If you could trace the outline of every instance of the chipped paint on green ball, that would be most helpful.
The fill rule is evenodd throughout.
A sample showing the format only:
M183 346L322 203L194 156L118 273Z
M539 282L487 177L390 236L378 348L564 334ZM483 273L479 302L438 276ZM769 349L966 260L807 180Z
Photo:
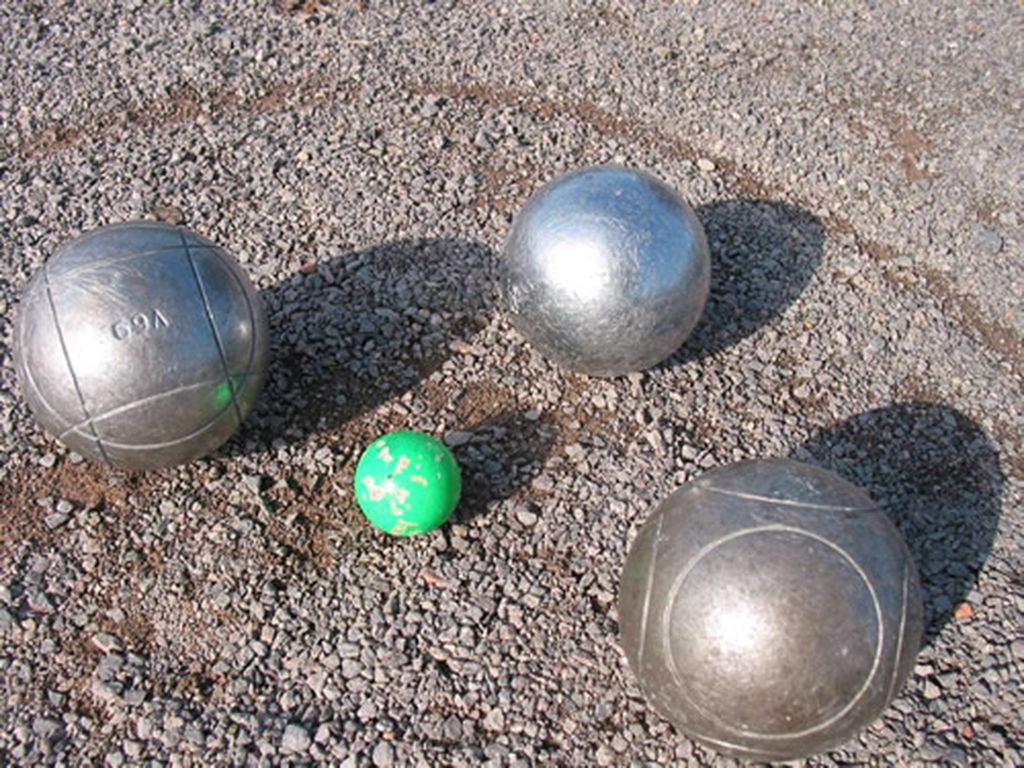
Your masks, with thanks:
M400 431L384 435L369 445L360 458L356 468L354 483L357 502L369 521L382 530L396 536L409 536L432 531L444 523L455 508L461 492L461 474L457 463L449 449L440 441L424 432Z

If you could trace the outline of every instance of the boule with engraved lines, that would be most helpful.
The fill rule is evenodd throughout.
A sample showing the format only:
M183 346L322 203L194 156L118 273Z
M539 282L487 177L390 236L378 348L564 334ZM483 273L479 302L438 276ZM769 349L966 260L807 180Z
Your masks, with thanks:
M266 316L258 295L238 263L213 243L184 228L156 223L134 222L95 229L64 245L42 266L23 291L15 329L16 366L24 394L39 424L69 447L87 458L131 468L158 468L189 462L214 450L231 436L256 401L264 380L269 338Z
M626 559L620 591L621 642L630 665L651 704L685 734L727 754L755 760L786 760L817 753L838 745L878 718L899 690L913 666L922 630L922 607L916 571L903 538L882 510L860 489L831 472L790 460L745 461L707 472L666 499L642 527Z

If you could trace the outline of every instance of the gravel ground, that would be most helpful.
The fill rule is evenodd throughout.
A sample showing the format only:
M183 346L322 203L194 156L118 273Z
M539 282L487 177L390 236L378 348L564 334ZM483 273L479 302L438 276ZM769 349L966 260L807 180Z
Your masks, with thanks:
M1024 8L1018 3L611 2L382 4L316 0L158 3L30 1L0 5L0 764L229 765L321 762L344 766L731 765L683 737L645 705L617 645L617 581L628 544L659 498L707 468L747 457L792 455L840 470L883 503L906 534L923 576L929 629L913 677L878 723L813 764L1024 764L1022 451L1024 156L1021 128ZM271 316L273 366L261 405L219 454L179 469L143 474L113 471L69 454L34 426L14 379L10 333L20 287L62 240L95 225L142 217L184 222L234 253L259 286ZM697 208L713 246L713 294L702 325L673 359L644 374L602 381L560 372L535 355L502 318L495 293L496 257L513 213L535 187L568 168L610 160L646 167L678 188ZM466 493L455 520L436 535L400 542L370 530L348 489L359 449L378 432L400 426L445 436L465 469Z

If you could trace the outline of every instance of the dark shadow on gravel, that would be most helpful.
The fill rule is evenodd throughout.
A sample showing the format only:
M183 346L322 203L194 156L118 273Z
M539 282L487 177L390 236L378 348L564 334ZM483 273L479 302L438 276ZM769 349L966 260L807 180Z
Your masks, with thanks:
M473 436L470 442L453 449L463 473L463 490L461 500L454 514L457 521L466 522L485 512L490 504L509 498L535 478L541 471L548 455L558 436L556 424L545 414L536 419L529 419L525 413L509 409L466 428Z
M990 553L1000 516L1004 479L998 448L980 426L959 411L941 404L906 402L867 412L819 433L793 453L793 457L831 469L866 490L889 515L904 536L920 573L925 609L924 643L931 643L973 589L978 573Z
M710 248L712 269L709 298L700 322L682 347L659 367L672 367L709 356L731 346L769 323L798 298L821 262L825 236L823 224L816 216L799 207L784 203L752 199L737 199L716 202L701 206L695 210L706 232Z
M278 438L289 444L303 441L313 434L331 431L412 388L436 370L451 354L449 346L454 339L471 337L493 310L496 260L495 252L480 243L451 239L426 239L393 242L354 252L303 269L261 293L269 318L271 345L268 375L262 396L236 436L221 450L221 455L246 455L267 451Z

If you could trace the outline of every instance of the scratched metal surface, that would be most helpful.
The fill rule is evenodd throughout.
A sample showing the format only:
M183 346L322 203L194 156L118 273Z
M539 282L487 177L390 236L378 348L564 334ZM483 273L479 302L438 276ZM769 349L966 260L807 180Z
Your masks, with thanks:
M695 326L706 303L710 274L710 261L705 235L691 208L676 193L651 175L631 169L605 166L576 171L554 180L534 194L515 218L504 246L500 265L504 307L510 321L534 348L563 368L591 375L613 376L642 371L666 359L679 348Z
M775 459L738 463L706 473L668 498L642 528L624 566L620 603L623 649L641 685L659 710L687 734L717 750L749 760L789 760L828 751L879 718L912 670L922 632L922 606L914 563L896 527L864 492L835 475L796 461Z
M56 252L22 292L15 332L19 383L41 427L79 454L96 462L137 469L153 469L186 463L212 452L231 436L257 401L265 374L269 339L265 312L251 284L220 248L183 229L145 221L115 225L92 231Z

